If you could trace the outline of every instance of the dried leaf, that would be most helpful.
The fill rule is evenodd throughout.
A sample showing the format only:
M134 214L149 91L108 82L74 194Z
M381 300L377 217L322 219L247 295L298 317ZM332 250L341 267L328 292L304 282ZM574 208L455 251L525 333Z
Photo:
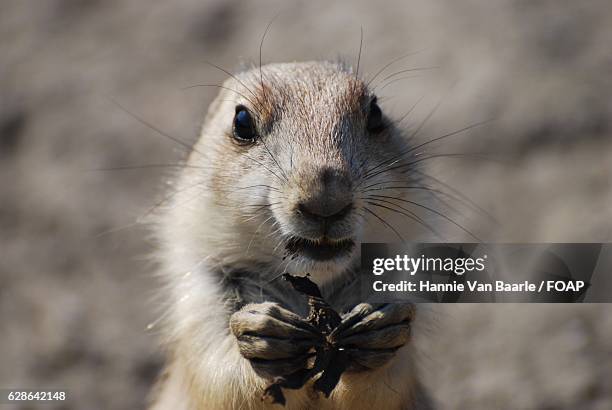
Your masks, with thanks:
M329 396L338 383L342 374L349 365L349 356L346 351L335 346L333 342L326 337L341 323L341 317L322 297L320 290L316 284L310 280L308 275L302 277L284 274L283 278L289 282L296 291L308 296L309 313L306 320L316 328L321 333L323 342L315 346L315 359L312 367L299 370L287 376L277 378L265 390L262 399L283 405L287 402L281 388L294 389L300 389L312 378L321 373L320 377L314 383L314 389L323 393L325 397Z

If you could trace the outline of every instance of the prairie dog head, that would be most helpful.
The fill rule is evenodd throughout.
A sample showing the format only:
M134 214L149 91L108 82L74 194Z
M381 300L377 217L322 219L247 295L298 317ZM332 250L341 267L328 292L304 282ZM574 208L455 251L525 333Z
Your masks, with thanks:
M407 150L406 142L395 125L382 111L377 98L364 82L343 65L325 62L273 64L238 74L224 83L220 94L210 107L200 138L191 154L181 181L184 192L178 194L168 223L176 225L198 257L205 257L208 250L215 249L217 263L254 263L267 269L271 275L284 272L309 273L325 279L349 266L359 256L359 242L397 240L393 230L401 231L405 217L386 208L399 209L380 196L402 196L405 191L395 191L388 186L408 185L411 178L408 168L396 166L402 160L398 155Z

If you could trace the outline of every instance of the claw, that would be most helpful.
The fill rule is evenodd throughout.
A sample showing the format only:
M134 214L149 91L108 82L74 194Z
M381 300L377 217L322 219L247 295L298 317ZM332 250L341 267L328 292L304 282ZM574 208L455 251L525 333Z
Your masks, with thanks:
M232 315L230 319L230 328L237 340L238 348L242 356L248 360L255 371L263 377L268 379L289 374L304 368L316 343L320 343L322 336L314 327L295 314L274 303L268 302L264 303L247 305Z
M412 304L402 303L391 303L374 306L364 303L357 306L344 316L341 324L332 333L330 337L333 342L347 350L351 364L351 370L369 370L383 366L392 359L396 351L410 340L411 324L415 314L415 309Z
M358 305L350 312L346 316L340 326L338 326L330 336L335 340L340 341L351 335L402 323L409 324L413 319L415 315L415 309L413 304L403 303L391 303L381 305L376 309L368 304L362 304Z
M255 335L268 336L287 339L292 338L316 340L319 336L315 328L306 322L297 315L275 304L269 303L255 304L248 305L233 314L230 319L230 327L233 333L236 337L240 337L246 334L251 335Z

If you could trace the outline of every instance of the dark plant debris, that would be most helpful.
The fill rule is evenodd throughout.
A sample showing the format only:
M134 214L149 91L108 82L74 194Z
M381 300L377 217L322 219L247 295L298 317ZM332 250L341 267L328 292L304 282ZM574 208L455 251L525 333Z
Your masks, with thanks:
M285 405L286 401L282 389L300 389L311 379L321 373L313 385L314 390L322 392L325 397L329 396L338 383L342 374L346 369L349 363L348 352L336 346L334 342L328 337L331 333L341 322L341 317L322 297L320 290L316 284L310 280L308 274L303 277L284 274L283 278L291 284L294 290L308 296L309 313L306 320L316 328L321 334L321 342L313 347L315 354L311 367L304 368L286 376L276 378L266 389L261 400L269 400L273 403Z

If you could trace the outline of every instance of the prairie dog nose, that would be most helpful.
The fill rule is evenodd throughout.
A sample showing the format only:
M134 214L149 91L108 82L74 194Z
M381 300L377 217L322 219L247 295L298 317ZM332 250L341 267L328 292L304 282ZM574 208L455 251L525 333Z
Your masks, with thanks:
M301 198L297 204L296 211L304 218L316 222L324 221L329 222L340 220L350 212L353 206L353 202L351 186L351 182L348 176L343 172L329 168L325 168L317 172L306 195Z
M343 203L334 203L329 206L324 207L312 206L312 204L300 203L298 205L298 212L305 218L313 220L319 220L332 221L341 219L351 211L352 207L352 202L347 203L341 202Z

